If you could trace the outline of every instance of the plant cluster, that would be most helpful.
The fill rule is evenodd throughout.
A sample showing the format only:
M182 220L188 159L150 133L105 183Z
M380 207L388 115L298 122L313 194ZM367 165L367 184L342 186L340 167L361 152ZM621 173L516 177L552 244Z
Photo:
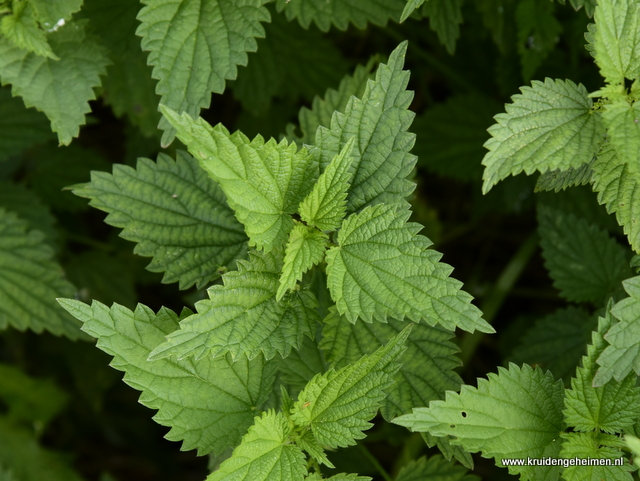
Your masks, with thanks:
M172 440L208 459L208 467L192 475L210 481L313 481L522 479L531 480L637 479L640 450L640 275L640 159L640 0L518 0L406 0L237 0L4 0L0 8L0 177L0 481L129 479L111 466L72 465L59 450L82 454L77 442L103 418L96 450L132 446L123 438L140 435L140 444L153 443L142 424L131 423L111 405L132 392L115 386L117 369ZM517 237L515 253L485 285L475 278L487 260L479 259L463 284L440 252L456 222L450 206L466 210L457 235L465 240L487 234L507 238L508 229L482 222L496 216L535 226L536 232ZM522 305L501 317L539 247L554 290L542 283L520 295L533 299L531 313ZM392 458L374 455L375 443L392 452ZM436 184L451 190L438 199ZM152 258L144 272L139 257Z

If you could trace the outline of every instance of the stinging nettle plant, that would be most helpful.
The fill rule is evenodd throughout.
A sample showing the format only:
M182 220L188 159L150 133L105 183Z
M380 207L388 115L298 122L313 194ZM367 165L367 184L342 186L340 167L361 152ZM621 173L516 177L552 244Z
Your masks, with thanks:
M210 480L363 481L371 478L355 473L337 475L332 455L363 440L378 411L388 430L419 431L413 438L443 453L402 464L396 480L432 479L473 480L474 452L523 480L636 479L640 414L640 276L634 276L640 250L640 0L571 0L570 5L594 17L585 36L605 86L592 92L572 80L546 79L521 88L488 130L482 189L485 194L512 175L540 173L535 190L550 191L536 199L538 231L546 268L561 296L572 303L539 320L524 336L508 364L471 385L464 384L457 368L472 355L483 334L494 334L493 313L482 313L411 217L415 167L412 100L404 57L411 44L404 40L375 69L375 58L299 113L299 130L291 124L279 140L247 135L197 117L215 93L224 93L227 79L243 102L258 111L263 107L238 72L270 25L264 48L271 54L296 35L307 50L321 52L263 68L272 76L260 86L288 85L281 72L307 64L333 64L321 36L305 33L312 23L322 31L425 18L449 54L456 50L463 0L376 0L362 10L356 0L257 0L235 1L157 0L109 2L17 0L0 2L0 78L25 105L43 111L62 146L77 136L105 71L101 94L117 116L124 116L155 143L168 146L178 138L187 148L105 171L98 161L90 182L74 183L72 192L108 214L104 222L122 229L121 237L137 243L134 253L153 258L147 269L182 288L206 289L207 297L180 311L72 300L74 286L64 278L45 234L29 227L34 212L0 210L0 258L20 272L0 288L6 306L0 325L63 334L72 339L92 337L131 387L141 391L139 402L156 411L154 421L171 429L165 437L210 458ZM553 47L560 28L548 0L520 0L512 13L517 24L523 77L530 78ZM508 50L501 37L508 28L499 13L513 8L502 1L482 0L477 7L500 49ZM17 121L33 127L4 149L21 149L51 135L44 119L31 110ZM11 399L1 379L9 379L63 405L65 397L0 364L0 398ZM494 105L472 93L449 102L444 121L456 123L455 107L472 116L467 104ZM526 464L533 459L611 459L609 465ZM111 35L109 22L95 22L104 11L129 23L121 37ZM14 479L10 452L0 447L0 480ZM588 205L587 183L616 221ZM0 415L0 434L25 439ZM14 109L14 99L6 95L0 108ZM30 423L49 422L49 411ZM460 349L454 342L456 328L461 331ZM374 458L383 479L392 479ZM537 237L523 249L533 253ZM63 471L60 479L77 479Z

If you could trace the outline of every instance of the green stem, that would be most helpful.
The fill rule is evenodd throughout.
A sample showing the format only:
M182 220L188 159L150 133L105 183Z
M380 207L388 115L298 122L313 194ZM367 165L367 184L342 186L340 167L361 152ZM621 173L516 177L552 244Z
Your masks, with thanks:
M515 284L537 249L538 241L537 233L533 232L525 241L516 252L509 262L505 267L493 288L483 301L481 307L484 319L491 324ZM473 356L478 346L484 337L484 333L477 331L473 333L466 333L462 339L460 345L461 352L460 355L463 365L466 365Z
M362 444L358 442L358 447L367 459L374 467L386 481L394 481L391 477L379 462L367 448Z

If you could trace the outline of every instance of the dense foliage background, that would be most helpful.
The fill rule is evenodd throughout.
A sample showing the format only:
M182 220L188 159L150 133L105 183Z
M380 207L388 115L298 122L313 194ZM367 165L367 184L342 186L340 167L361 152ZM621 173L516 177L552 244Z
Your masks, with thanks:
M86 339L71 341L58 326L74 324L54 301L57 296L135 307L138 301L156 310L165 305L177 312L205 296L205 287L162 282L161 266L146 268L150 258L134 254L134 244L118 236L122 230L105 223L105 215L66 187L90 181L90 171L111 171L116 164L135 166L138 158L156 159L160 152L173 156L185 146L157 126L159 94L170 97L167 77L158 86L146 51L155 48L148 35L140 46L141 3L131 0L62 1L61 23L46 24L38 0L6 0L0 4L0 206L0 344L0 463L24 474L18 479L155 480L201 480L208 474L208 459L162 439L167 430L152 421L152 412L137 403L139 393L121 382L121 373L107 366L111 359ZM595 2L565 4L546 0L428 0L400 24L403 0L334 1L335 10L322 11L324 0L280 0L266 4L272 20L253 27L256 41L243 39L248 55L237 54L221 77L213 79L192 108L210 123L268 138L295 132L300 108L310 107L355 70L364 79L402 40L409 40L405 68L412 72L408 88L416 93L410 108L417 115L409 130L417 135L413 153L418 156L412 218L426 227L422 233L431 239L498 333L492 336L459 334L464 365L458 370L467 384L511 361L539 364L568 381L584 351L596 321L561 330L548 315L568 305L550 279L539 247L537 205L571 204L604 227L624 246L629 246L619 227L586 185L559 194L534 193L537 175L510 177L482 196L482 161L488 126L521 85L548 77L580 81L591 93L603 84L583 39ZM329 455L339 470L382 479L377 462L394 477L403 465L429 451L419 435L380 420L361 444ZM510 479L507 471L478 456L474 473L486 479ZM45 81L40 75L56 62L71 76ZM223 4L227 0L182 0L183 7ZM25 33L16 33L10 22L22 14ZM611 291L620 292L619 280L632 276L630 270L618 274ZM603 306L584 302L581 307L590 315ZM39 470L44 465L58 466L49 479ZM194 70L208 59L196 58ZM148 7L164 3L147 0Z

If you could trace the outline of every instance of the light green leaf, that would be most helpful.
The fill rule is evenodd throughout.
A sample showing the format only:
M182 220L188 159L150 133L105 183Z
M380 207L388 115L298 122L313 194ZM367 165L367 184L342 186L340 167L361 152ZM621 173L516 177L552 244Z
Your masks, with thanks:
M454 436L450 444L461 445L468 452L481 452L483 457L494 458L500 466L505 458L529 458L558 457L561 447L559 435L565 428L562 415L563 389L561 380L555 381L550 373L525 365L520 367L510 363L509 369L498 367L498 374L490 373L488 379L478 379L478 389L464 384L460 393L447 392L446 401L431 401L429 408L414 408L413 413L396 418L393 422L409 428L414 431L427 432L437 436ZM559 466L508 466L510 474L520 474L522 479L553 481L559 478Z
M521 87L522 94L512 96L513 104L506 104L506 112L494 116L497 123L488 129L492 137L484 145L489 150L482 162L485 166L483 192L488 192L491 187L508 176L524 172L529 175L535 171L545 172L549 170L575 168L590 161L599 148L604 138L604 128L599 116L591 110L592 102L587 96L587 91L581 83L577 85L569 80L565 81L546 79L544 83L537 81L532 81L532 87Z
M269 411L260 416L255 418L255 422L243 438L241 443L234 451L231 457L222 463L219 469L207 477L206 481L301 481L307 472L305 457L301 449L291 442L292 429L288 424L286 418L280 413Z
M258 116L267 114L274 97L297 100L302 97L311 101L317 93L325 91L328 85L337 85L343 76L350 68L340 51L320 32L316 29L305 30L296 22L287 21L284 15L272 15L272 23L265 25L265 38L258 40L258 52L249 54L247 67L239 70L237 79L231 86L235 96L242 104L243 108Z
M299 207L300 216L303 221L324 231L335 231L341 224L346 214L346 205L347 193L350 186L352 158L351 154L353 149L355 137L352 137L332 160L318 179L312 190L302 202Z
M19 154L26 149L38 144L50 141L55 138L50 129L49 123L43 114L33 109L27 109L22 101L16 97L12 97L10 87L0 88L0 162Z
M424 440L428 447L432 447L437 446L440 451L447 460L450 461L454 458L464 466L470 469L474 469L474 461L470 453L465 450L461 445L451 445L452 438L448 436L438 437L433 436L427 432L420 433L423 440Z
M448 461L439 455L427 457L423 456L416 460L409 462L401 469L395 481L478 481L481 479L477 476L467 474L468 469L452 461Z
M441 43L446 47L448 52L453 55L455 52L455 44L460 35L460 30L459 26L463 21L461 9L463 4L463 0L428 0L423 7L423 14L429 18L429 23L432 30L436 32Z
M322 98L316 96L313 101L311 109L304 106L300 109L299 116L300 129L302 133L302 137L298 139L293 132L293 126L289 124L287 138L291 141L295 141L301 144L314 144L316 132L319 126L329 126L333 115L334 111L344 112L348 102L352 96L359 97L363 95L367 82L371 77L371 72L375 64L373 58L366 66L358 65L352 75L345 76L341 81L337 90L331 89L327 90L324 97Z
M195 284L200 288L218 277L227 269L234 266L234 260L246 256L246 237L241 226L234 217L219 186L200 169L196 160L184 152L179 151L175 162L165 154L159 154L157 164L145 158L139 159L137 169L122 165L114 165L113 174L102 172L92 172L92 182L73 187L73 192L77 195L91 199L91 205L109 213L104 222L123 229L121 236L126 239L138 243L134 251L140 255L154 258L147 268L154 272L165 272L163 283L180 281L180 288L185 289Z
M400 23L404 22L408 17L426 1L424 0L407 0L406 4L401 15Z
M603 147L592 166L593 172L592 179L594 191L598 192L598 202L605 205L609 213L615 212L618 222L623 228L624 232L627 236L630 244L634 251L640 252L640 223L636 221L640 216L640 173L636 172L616 154L612 145L609 141Z
M454 370L462 364L455 354L460 350L451 341L454 334L438 326L434 327L423 324L416 324L413 328L405 344L407 349L400 359L401 367L394 376L394 384L386 390L387 395L381 407L381 413L386 420L390 420L399 415L408 413L415 406L426 406L431 400L443 398L446 390L459 391L462 380ZM333 310L324 320L323 338L320 345L328 359L336 369L356 361L362 356L372 353L381 346L387 343L408 324L391 318L387 323L374 322L370 324L359 321L353 324Z
M304 149L297 151L296 146L284 140L279 143L272 139L267 142L260 136L251 141L240 132L232 134L221 124L212 127L201 118L194 120L186 114L180 115L161 105L162 112L177 130L177 134L211 177L219 183L226 195L229 203L239 221L244 224L251 245L267 251L284 244L293 226L291 215L296 212L299 204L311 189L318 176L318 167L313 157Z
M161 103L178 112L185 112L194 117L198 116L200 109L210 107L210 93L223 93L226 81L237 77L237 65L247 65L247 52L257 50L256 37L264 37L264 29L260 23L270 21L270 14L264 6L265 0L247 0L240 2L232 2L217 0L144 0L145 7L138 13L138 19L141 23L136 33L142 37L142 49L150 52L148 59L149 64L154 66L153 77L159 80L156 91L162 97ZM176 133L173 126L165 119L161 119L159 126L163 131L162 143L165 147L171 143Z
M604 337L609 344L596 361L600 366L593 380L593 386L603 386L613 378L617 381L623 381L632 370L640 376L640 345L637 341L640 337L640 277L634 277L623 282L624 288L630 296L616 303L610 311L611 315L619 321L611 327Z
M539 203L538 210L539 233L541 238L542 253L550 276L554 281L554 286L560 290L562 296L571 301L601 303L619 288L621 281L631 276L628 251L604 230L582 218L577 217L569 213Z
M286 247L282 271L279 281L279 286L276 295L276 300L280 301L287 291L294 289L297 282L301 280L304 273L317 264L324 258L325 251L329 243L329 239L327 235L312 227L299 224L294 226L290 234Z
M521 57L523 77L529 81L542 62L556 46L563 27L554 15L554 4L546 0L523 0L517 4L515 19L518 29L518 50Z
M482 146L487 137L487 128L493 124L493 117L501 108L500 104L488 96L474 93L453 96L443 103L434 105L426 110L424 114L416 117L413 127L417 135L415 148L411 151L418 156L418 164L441 175L465 181L474 181L480 179L482 175L481 161L487 151Z
M337 448L356 444L354 440L365 438L363 431L370 428L372 424L368 422L375 414L385 397L384 391L392 384L392 377L400 366L398 362L405 349L403 345L410 333L411 328L407 327L384 346L337 371L331 369L327 373L316 375L299 395L292 410L291 419L300 427L310 427L317 440L321 445Z
M622 83L624 78L635 79L640 76L640 4L635 0L599 0L594 15L596 29L592 30L590 38L596 63L600 68L601 74L608 83L617 84Z
M312 431L306 429L301 436L296 439L296 444L310 455L317 463L322 464L330 468L336 468L329 460L322 447L316 439ZM292 408L289 405L287 412Z
M55 298L61 296L72 296L75 289L63 276L62 268L53 260L53 251L44 241L44 235L39 231L29 229L28 223L20 219L14 214L0 208L0 265L4 267L0 268L0 329L5 329L10 325L21 331L29 329L39 333L46 330L56 335L64 335L72 339L76 339L81 336L78 323L57 306Z
M141 391L140 402L147 407L159 410L153 419L160 424L171 428L166 438L173 441L183 440L182 450L198 449L200 455L212 452L219 454L231 446L235 446L251 424L261 404L268 397L275 374L275 364L266 362L261 356L249 361L245 357L234 363L229 356L216 359L206 357L197 362L189 359L148 361L149 353L178 327L178 315L163 307L156 315L147 307L139 304L134 312L116 304L110 308L96 301L90 306L75 300L60 299L61 305L84 323L83 330L98 339L97 347L115 357L110 366L125 372L124 381L132 387Z
M319 127L316 133L315 144L310 150L320 162L323 170L351 138L356 137L353 152L353 178L347 202L347 213L355 212L368 205L379 203L399 203L407 206L405 198L414 190L415 184L407 179L415 164L416 158L409 153L414 143L415 135L407 132L414 115L408 108L413 98L413 92L405 90L409 79L409 71L402 71L407 45L404 41L391 53L387 64L381 64L377 72L375 81L369 81L361 99L351 97L343 113L333 114L330 129Z
M617 100L612 103L605 105L602 115L607 131L607 135L618 156L628 167L630 172L634 174L640 174L640 168L637 164L640 156L640 102L635 102L631 105L625 100Z
M360 29L364 29L369 22L383 27L391 19L395 21L399 20L403 11L406 0L369 0L365 6L358 0L334 0L330 2L323 0L277 0L276 3L278 11L284 11L289 20L296 18L304 28L308 28L312 21L325 33L333 25L340 30L346 30L350 22Z
M612 461L610 466L591 463L591 465L575 465L564 468L562 476L565 481L585 481L596 480L619 481L631 481L633 478L630 473L634 468L626 461L619 467L613 463L624 460L622 450L607 446L608 441L618 439L610 436L592 432L590 433L562 433L561 435L564 440L560 457L571 459L608 459Z
M29 4L35 9L38 18L44 28L48 30L51 30L61 26L67 21L71 19L72 15L80 9L84 0L58 0L54 1L46 0L29 0Z
M41 447L30 430L14 424L4 417L0 416L0 457L0 465L11 472L13 481L83 481L82 477L77 474L68 463L68 457Z
M597 327L597 320L587 311L570 305L538 320L533 327L525 333L509 360L517 364L525 363L538 366L545 370L550 370L556 378L562 378L567 381L573 376L587 345L590 341L592 330Z
M151 353L150 359L159 359L174 355L182 359L193 355L197 360L230 352L233 358L247 356L251 359L263 353L268 360L278 353L285 358L293 348L301 346L304 336L313 337L318 319L316 299L309 290L295 291L278 302L276 297L282 265L282 254L274 251L270 253L250 251L248 261L238 261L238 270L223 275L224 285L215 285L208 289L209 299L196 302L197 313L182 320L180 329L168 336L166 343L162 344Z
M79 133L79 126L85 123L85 114L90 111L89 100L95 99L94 88L100 85L100 75L104 75L106 66L109 62L104 49L95 42L85 31L85 24L80 22L70 23L48 35L48 39L54 53L60 60L42 57L11 45L6 39L0 38L0 79L3 85L12 84L12 93L22 97L26 106L35 108L45 113L51 122L51 129L58 134L59 143L67 146Z
M33 53L37 55L57 60L59 59L53 52L47 41L44 31L39 28L36 18L36 14L31 5L24 2L15 2L12 14L4 15L0 20L0 34L4 35L7 40L16 47Z
M621 381L611 380L601 387L593 387L594 376L598 367L596 361L607 346L603 336L611 328L612 320L608 311L604 318L599 319L598 331L593 332L592 341L588 348L586 356L582 358L582 367L577 369L576 376L571 382L571 389L566 391L564 412L565 422L577 431L603 431L607 433L620 433L629 429L636 421L640 414L640 390L635 387L636 381L636 376L630 374Z
M69 396L49 379L32 378L16 367L8 364L0 364L0 398L8 408L7 415L10 419L27 421L33 423L40 423L40 426L46 426L65 406L68 401Z
M440 324L451 331L457 327L471 332L477 329L483 332L494 332L493 328L481 318L481 311L471 303L472 297L460 289L462 284L449 276L453 268L439 262L442 254L428 248L431 243L427 238L416 234L421 228L417 223L407 223L410 212L395 205L381 204L369 207L345 220L338 235L338 246L330 248L326 254L328 285L339 312L353 322L359 317L370 323L374 318L384 322L388 315L400 319L406 317L415 321L423 320L430 325Z
M590 183L593 175L592 165L595 160L595 157L591 162L582 164L578 167L565 170L557 169L543 173L538 178L535 189L536 192L553 190L557 193L568 188L568 187L586 185Z

